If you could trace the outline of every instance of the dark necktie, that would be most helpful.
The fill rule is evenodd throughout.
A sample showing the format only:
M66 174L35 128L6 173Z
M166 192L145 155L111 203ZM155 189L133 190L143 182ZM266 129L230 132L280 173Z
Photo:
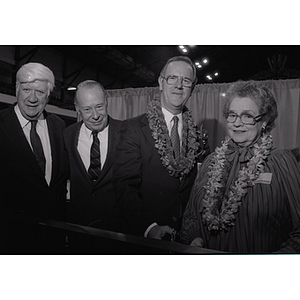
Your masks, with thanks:
M92 180L97 180L101 172L101 168L100 151L100 142L97 135L98 135L98 132L97 131L93 131L92 133L93 137L93 142L91 147L90 158L90 165L88 171L89 175L90 175Z
M45 158L43 149L42 145L41 140L36 130L37 120L33 120L29 122L31 122L30 139L34 154L39 165L43 173L44 175L45 173L46 160Z
M178 159L180 154L180 140L178 132L178 124L179 118L176 116L174 116L172 120L174 121L174 123L171 130L171 137L172 145L174 153L175 160L176 159Z

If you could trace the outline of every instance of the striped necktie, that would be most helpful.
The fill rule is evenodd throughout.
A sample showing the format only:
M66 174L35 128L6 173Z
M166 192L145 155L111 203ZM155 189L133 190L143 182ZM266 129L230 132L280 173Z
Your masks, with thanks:
M174 116L172 120L174 121L174 123L171 130L171 137L172 145L174 153L175 160L176 159L178 159L180 154L180 140L178 132L178 124L179 118L176 116Z
M92 133L93 137L93 142L91 147L90 158L90 165L88 171L89 174L92 180L97 180L100 175L101 171L100 149L100 142L97 135L98 135L98 132L97 131L93 131Z
M45 173L46 161L42 145L41 140L36 130L37 120L31 120L30 140L33 150L35 157L43 173L44 175Z

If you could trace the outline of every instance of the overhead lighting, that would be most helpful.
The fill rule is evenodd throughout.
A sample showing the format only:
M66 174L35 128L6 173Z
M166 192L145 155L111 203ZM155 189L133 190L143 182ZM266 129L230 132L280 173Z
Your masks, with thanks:
M202 62L205 64L209 63L208 62L208 59L206 58L204 58Z
M76 87L68 87L67 90L70 91L76 90Z
M210 81L214 80L215 78L219 76L219 72L217 71L216 71L212 74L214 75L208 74L206 75L206 79Z
M196 67L201 68L202 68L202 66L199 62L195 62Z
M180 48L182 52L186 53L188 51L186 47L182 45L180 45L179 48Z

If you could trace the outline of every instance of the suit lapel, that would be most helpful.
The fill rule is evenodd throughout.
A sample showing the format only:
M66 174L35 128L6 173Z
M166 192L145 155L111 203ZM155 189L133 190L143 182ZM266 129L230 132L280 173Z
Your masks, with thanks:
M14 105L9 109L4 117L4 122L0 125L10 140L14 145L19 152L19 156L24 162L28 164L29 167L34 169L40 176L44 178L45 182L46 182L45 178L37 162L30 146L24 134L18 119L14 111Z
M152 135L151 131L149 127L149 124L146 113L143 118L141 120L141 127L143 132L151 144L151 149L156 152L159 157L159 154L156 148L155 147L155 142ZM186 181L185 179L181 180L179 178L175 180L177 180L180 187L181 190L184 186ZM160 163L162 163L161 161L160 159Z
M89 176L87 172L84 164L79 153L77 148L80 129L83 123L82 121L78 123L77 124L76 128L70 138L71 150L72 152L73 150L73 155L75 162L76 165L78 166L79 170L85 179L87 184L90 185L92 185L92 181L91 181Z
M58 143L56 142L58 139L57 135L58 133L55 127L55 124L52 117L45 112L44 112L47 124L49 136L51 150L52 162L52 170L51 179L50 183L52 183L54 180L58 172L60 162L60 158L59 147Z
M116 125L115 120L114 120L109 117L109 121L108 138L108 146L106 159L99 177L96 184L100 183L109 171L111 168L113 164L115 156L115 151L119 138L119 129Z
M180 179L180 183L179 188L180 190L184 190L183 189L186 183L186 180L188 179L184 178L182 179Z
M154 143L155 143L153 138L152 135L151 131L149 127L148 118L147 120L147 115L145 114L141 120L141 127L143 132L153 147L154 147Z

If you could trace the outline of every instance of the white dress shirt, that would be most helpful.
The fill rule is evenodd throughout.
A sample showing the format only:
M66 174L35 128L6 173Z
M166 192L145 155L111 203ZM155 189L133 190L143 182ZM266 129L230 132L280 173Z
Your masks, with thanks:
M171 130L175 121L172 120L175 115L174 115L164 108L162 106L162 111L166 122L169 133L170 136L171 134ZM180 146L182 143L182 132L183 124L182 117L182 113L179 114L175 116L179 117L177 118L179 119L178 124L178 132L180 140ZM154 226L159 225L155 222L154 222L147 228L144 234L144 237L148 237L147 236L149 232ZM163 225L165 225L164 223Z
M46 162L45 174L45 178L49 186L50 184L52 172L52 161L51 148L47 123L42 114L38 120L36 127L36 130L41 140L42 145ZM25 118L23 116L21 113L18 105L17 104L14 108L16 114L22 128L25 136L32 150L32 148L30 138L31 122Z
M172 114L167 110L162 107L162 111L165 118L165 119L169 133L170 136L171 134L171 130L173 126L174 122L173 120L172 120L175 115ZM183 124L182 117L182 113L179 114L175 116L179 117L177 118L179 119L178 124L178 132L181 143L180 144L182 143L182 132Z
M80 129L78 140L77 149L83 162L86 169L88 171L90 164L90 155L91 147L93 142L93 138L92 131L86 127L84 123L83 123ZM101 170L106 160L108 147L108 134L109 126L107 126L104 130L98 133L98 138L100 141L100 150L101 166Z

